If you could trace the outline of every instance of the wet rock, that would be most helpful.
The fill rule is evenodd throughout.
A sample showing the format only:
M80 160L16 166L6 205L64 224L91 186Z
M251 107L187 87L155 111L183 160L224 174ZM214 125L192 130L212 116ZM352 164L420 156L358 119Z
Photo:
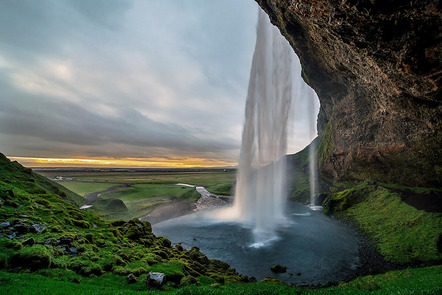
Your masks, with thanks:
M281 264L276 264L271 267L272 272L277 273L285 273L287 269L287 267L285 266L279 265Z
M31 226L32 231L37 234L40 234L46 231L46 225L42 223L36 223Z
M127 284L132 284L137 283L137 277L131 273L132 274L128 274L126 277L126 280Z
M71 253L76 254L77 254L78 250L76 247L70 247L69 250Z
M299 272L298 271L297 276L301 276L301 273Z
M154 272L149 272L146 280L146 284L148 289L157 289L161 287L165 282L165 275L164 273Z
M269 15L272 22L279 27L298 55L302 65L303 77L319 96L321 108L318 117L318 134L322 144L318 156L321 160L320 171L322 175L341 181L358 180L369 178L391 183L400 183L410 186L440 186L440 148L442 140L440 133L442 116L440 116L441 63L440 34L442 26L439 0L414 1L392 1L398 4L396 9L382 1L355 0L349 1L328 1L256 0Z

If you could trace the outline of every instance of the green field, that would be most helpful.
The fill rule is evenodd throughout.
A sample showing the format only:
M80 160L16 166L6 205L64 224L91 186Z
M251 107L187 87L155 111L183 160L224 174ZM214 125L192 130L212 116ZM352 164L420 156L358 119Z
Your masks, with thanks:
M127 220L137 217L139 218L146 215L159 206L169 204L173 202L194 202L201 196L196 192L195 188L189 187L178 186L174 184L148 184L134 184L128 187L119 188L113 191L100 194L100 198L103 200L119 199L126 205L127 211L115 211L111 212L105 208L94 205L95 209L99 209L98 214L101 215L107 219L115 219L117 218ZM98 202L98 206L104 202Z
M101 182L83 181L59 181L58 183L62 185L68 189L82 196L86 194L105 190L111 187L120 184L118 183Z
M174 202L194 202L200 197L194 188L175 185L178 183L184 183L194 185L203 186L213 193L223 195L228 195L232 194L232 189L235 178L235 172L231 171L226 171L180 172L176 171L168 172L88 172L84 171L68 172L58 171L56 172L43 172L42 175L52 178L56 176L62 176L65 180L57 182L72 191L83 196L88 193L103 191L113 186L126 184L128 187L118 187L109 192L103 193L98 196L102 199L94 203L92 209L98 215L108 220L117 219L129 220L133 218L141 218L161 206L171 204ZM123 201L124 204L106 201L116 199Z
M234 183L236 172L232 171L228 171L224 172L220 171L185 172L179 172L175 171L167 172L79 172L66 172L60 171L52 172L38 172L41 174L49 177L62 176L74 180L86 180L96 182L128 183L146 183L169 184L184 183L202 186L207 186L216 185L222 183Z

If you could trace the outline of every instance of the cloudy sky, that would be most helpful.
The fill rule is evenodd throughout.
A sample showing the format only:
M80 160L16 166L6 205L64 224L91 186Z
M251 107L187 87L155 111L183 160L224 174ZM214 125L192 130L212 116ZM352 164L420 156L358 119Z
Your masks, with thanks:
M150 166L155 167L178 166L235 166L238 159L248 80L255 41L258 5L252 0L194 0L190 1L174 0L124 0L119 1L95 0L1 0L0 5L0 152L28 166ZM301 133L305 120L299 119L301 123L293 127L298 135L292 140L289 152L294 152L304 147L311 140L308 132Z

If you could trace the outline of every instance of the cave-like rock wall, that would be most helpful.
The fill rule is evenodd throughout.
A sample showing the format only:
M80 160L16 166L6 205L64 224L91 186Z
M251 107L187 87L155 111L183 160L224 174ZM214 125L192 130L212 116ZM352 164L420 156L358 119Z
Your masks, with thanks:
M319 145L320 170L323 175L339 181L373 179L413 186L439 186L442 178L441 101L442 54L441 43L442 14L439 1L427 0L256 0L291 44L302 62L304 80L315 89L320 99L321 107L318 119L318 128L321 141Z

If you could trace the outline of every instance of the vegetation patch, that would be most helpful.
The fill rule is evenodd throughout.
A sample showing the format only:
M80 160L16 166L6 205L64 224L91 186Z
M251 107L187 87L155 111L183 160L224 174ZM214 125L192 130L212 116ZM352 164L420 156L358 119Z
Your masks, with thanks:
M324 213L331 214L343 220L355 223L375 244L377 251L391 262L402 264L437 261L442 260L442 254L438 246L442 232L442 219L440 213L419 210L401 200L401 193L372 182L366 182L353 188L329 195L324 205Z

